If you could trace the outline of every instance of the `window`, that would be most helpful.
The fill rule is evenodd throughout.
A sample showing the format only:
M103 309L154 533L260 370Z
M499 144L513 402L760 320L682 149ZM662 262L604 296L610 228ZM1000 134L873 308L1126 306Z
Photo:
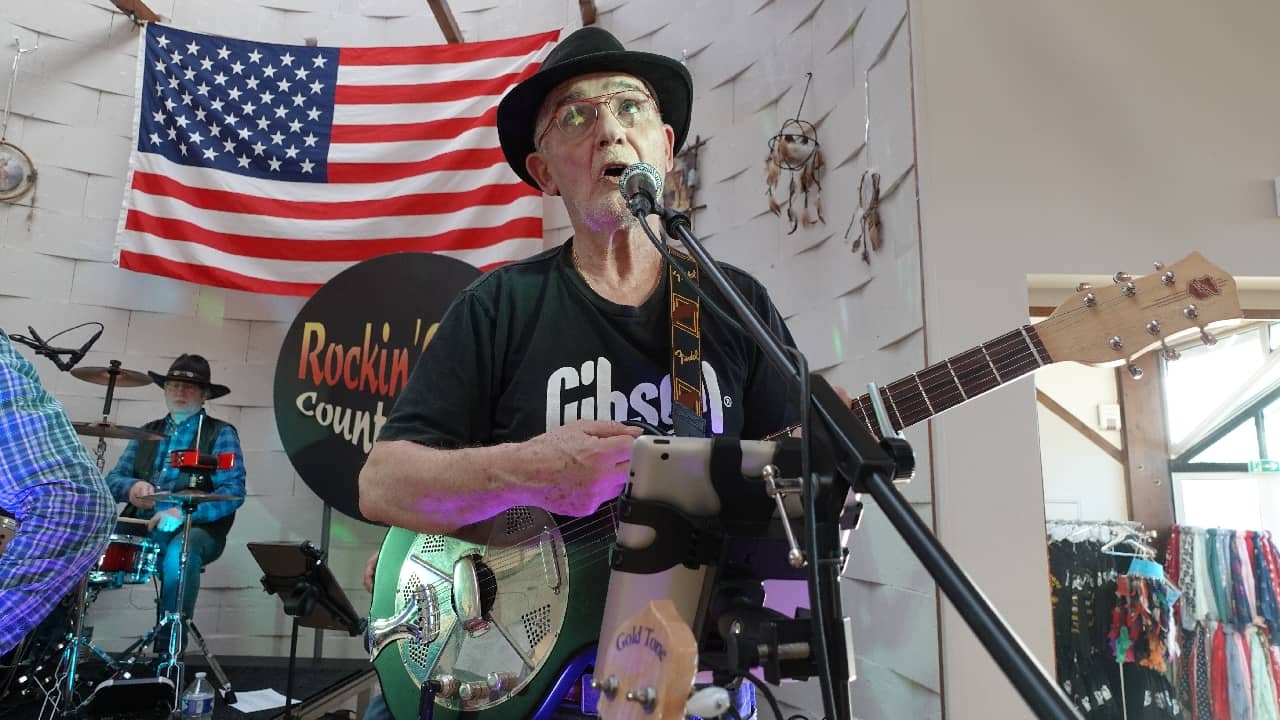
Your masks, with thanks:
M1248 461L1280 457L1280 353L1275 352L1275 338L1280 335L1280 322L1262 326L1255 326L1224 338L1214 347L1195 346L1185 351L1179 360L1164 362L1166 407L1172 467L1173 471L1218 470L1245 471Z

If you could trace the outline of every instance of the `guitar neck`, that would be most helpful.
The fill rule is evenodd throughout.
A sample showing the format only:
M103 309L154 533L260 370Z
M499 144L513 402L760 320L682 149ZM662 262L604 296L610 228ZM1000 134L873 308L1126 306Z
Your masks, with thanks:
M889 421L895 432L916 424L1007 383L1018 379L1053 361L1032 324L1024 326L879 388L879 392ZM882 437L869 393L852 400L851 408L864 422L875 436Z

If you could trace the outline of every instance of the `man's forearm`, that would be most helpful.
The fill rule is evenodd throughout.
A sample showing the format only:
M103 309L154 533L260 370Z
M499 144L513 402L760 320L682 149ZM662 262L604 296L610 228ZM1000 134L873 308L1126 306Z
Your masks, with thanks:
M410 441L383 441L376 443L359 477L360 511L369 519L420 532L443 533L489 518L510 507L530 503L528 468L532 465L527 444L505 444L497 446L446 450L427 447Z

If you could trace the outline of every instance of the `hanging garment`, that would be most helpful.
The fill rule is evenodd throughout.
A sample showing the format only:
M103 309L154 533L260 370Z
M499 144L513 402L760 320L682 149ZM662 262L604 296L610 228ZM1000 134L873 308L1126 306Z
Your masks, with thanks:
M1277 604L1273 572L1267 561L1266 545L1268 541L1265 533L1255 533L1253 539L1253 565L1255 569L1255 577L1258 614L1263 618L1269 628L1273 629L1280 627L1277 623L1280 619L1280 608Z
M1193 707L1195 720L1214 720L1212 709L1213 695L1213 689L1210 683L1210 661L1211 631L1206 624L1202 624L1195 630L1195 650L1193 663L1194 667Z
M1280 647L1272 644L1268 644L1267 649L1272 673L1273 685L1277 704L1277 708L1280 708Z
M1230 720L1253 720L1252 707L1252 692L1248 651L1245 644L1243 633L1232 630L1226 633L1227 668L1227 677L1229 694Z
M1247 532L1243 531L1234 532L1233 541L1233 563L1234 587L1238 603L1243 602L1243 607L1237 609L1237 620L1241 631L1258 617L1257 609L1252 557L1246 540Z
M1277 712L1275 690L1270 664L1270 654L1257 626L1251 626L1244 631L1248 645L1251 680L1253 715L1253 720L1280 720L1280 716Z
M1192 528L1178 528L1178 577L1177 584L1182 593L1178 607L1180 626L1187 630L1194 629L1199 609L1199 599L1196 593L1196 569L1194 543L1196 534Z
M1212 698L1212 715L1215 720L1230 720L1230 694L1229 690L1226 640L1223 623L1215 623L1213 632L1211 648L1210 674Z
M1211 559L1213 578L1212 586L1221 621L1227 624L1235 624L1235 612L1231 588L1232 580L1230 561L1231 556L1229 531L1221 529L1209 529L1212 542L1212 550Z
M1192 552L1194 579L1194 588L1193 593L1196 599L1196 620L1202 622L1206 620L1216 621L1221 619L1211 586L1213 576L1210 574L1208 561L1209 551L1206 545L1206 531L1198 527L1192 535Z

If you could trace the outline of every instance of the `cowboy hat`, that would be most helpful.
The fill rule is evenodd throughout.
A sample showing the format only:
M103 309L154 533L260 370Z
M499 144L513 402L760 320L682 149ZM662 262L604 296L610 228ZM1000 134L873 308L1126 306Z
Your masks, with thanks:
M148 371L149 375L156 384L162 387L170 380L185 382L207 388L209 399L215 399L229 394L231 390L227 386L210 382L211 375L209 362L203 356L195 354L183 354L174 360L166 375Z
M662 118L674 130L674 152L679 152L689 129L692 101L692 81L689 72L680 62L662 55L626 50L614 36L602 28L588 26L573 32L552 49L538 71L515 86L500 101L497 112L497 127L502 148L509 165L528 184L541 189L526 169L526 159L534 150L534 124L546 95L559 84L574 77L599 72L615 72L636 76L652 86Z

